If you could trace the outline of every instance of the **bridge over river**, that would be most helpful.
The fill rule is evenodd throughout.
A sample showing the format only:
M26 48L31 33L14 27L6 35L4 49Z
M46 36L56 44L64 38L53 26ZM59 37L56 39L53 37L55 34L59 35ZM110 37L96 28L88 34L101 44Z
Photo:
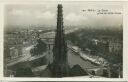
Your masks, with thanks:
M7 66L7 67L12 69L16 67L19 63L23 63L25 66L25 64L27 65L26 61L27 62L31 63L31 62L35 61L39 62L37 60L45 57L45 60L48 62L43 65L37 66L38 67L33 67L31 68L37 71L39 71L44 70L44 66L45 67L54 60L53 59L52 49L47 48L49 49L44 53L42 55L32 56L31 57L30 50L35 46L33 45L32 45L28 47L24 47L23 50L23 54L22 56L12 60L8 61ZM68 63L71 69L74 65L78 65L83 69L88 72L90 72L90 70L93 70L102 69L100 68L104 69L104 68L89 61L84 59L78 54L75 53L77 52L72 51L69 47L68 50L68 55L67 53L68 57ZM53 45L54 44L50 45L53 46Z

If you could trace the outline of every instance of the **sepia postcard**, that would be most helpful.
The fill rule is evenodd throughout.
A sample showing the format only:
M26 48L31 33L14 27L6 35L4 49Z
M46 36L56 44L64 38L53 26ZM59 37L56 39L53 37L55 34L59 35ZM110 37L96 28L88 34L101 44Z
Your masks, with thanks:
M86 80L87 78L96 79L94 78L109 79L113 79L113 78L122 80L124 81L109 81L112 82L125 82L128 74L127 70L128 66L127 61L128 56L127 55L127 50L128 46L127 42L128 28L127 30L128 23L127 25L128 12L127 7L128 9L128 2L124 1L123 2L119 1L118 2L110 1L67 1L53 1L27 2L6 2L2 1L0 6L1 26L1 36L0 40L2 44L0 45L1 47L0 51L1 55L1 62L0 60L1 65L0 78L30 78L32 79L37 78L41 79L50 78L52 79L57 78L67 79L74 78L82 78ZM12 82L10 81L0 81L3 82ZM93 82L98 82L97 80Z

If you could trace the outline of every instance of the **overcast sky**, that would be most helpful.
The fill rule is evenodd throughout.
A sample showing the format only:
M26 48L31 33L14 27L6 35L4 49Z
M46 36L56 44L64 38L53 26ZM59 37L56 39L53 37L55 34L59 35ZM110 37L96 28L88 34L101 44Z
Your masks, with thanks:
M118 14L110 15L97 15L97 12L88 12L82 10L92 9L99 10L104 9L113 12L120 12L122 13L123 9L122 10L122 5L104 2L105 3L99 2L95 3L87 2L68 2L70 3L65 2L61 2L63 6L64 21L64 25L72 25L78 26L76 25L95 26L118 26L122 24L122 14ZM54 2L50 3L48 2L44 2L46 3L36 4L7 4L5 7L5 24L8 25L48 25L48 26L52 25L56 26L56 20L57 10L57 6L58 2Z

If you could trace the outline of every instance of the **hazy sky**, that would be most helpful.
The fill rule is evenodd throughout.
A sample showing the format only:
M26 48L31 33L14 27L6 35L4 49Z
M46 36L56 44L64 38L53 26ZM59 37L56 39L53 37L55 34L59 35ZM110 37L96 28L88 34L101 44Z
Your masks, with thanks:
M95 3L93 2L68 2L70 3L65 2L61 2L63 6L64 21L64 25L75 25L96 26L117 26L122 24L122 14L116 14L112 15L113 14L107 15L97 15L97 13L96 11L92 12L84 11L83 13L83 10L93 9L95 10L99 10L104 9L109 11L110 12L120 12L122 13L122 6L118 4L109 3L109 2L104 3L100 2ZM57 4L58 4L57 2L53 2L49 3L50 2L44 2L46 3L36 4L7 4L5 7L5 24L8 25L43 25L52 25L56 26Z

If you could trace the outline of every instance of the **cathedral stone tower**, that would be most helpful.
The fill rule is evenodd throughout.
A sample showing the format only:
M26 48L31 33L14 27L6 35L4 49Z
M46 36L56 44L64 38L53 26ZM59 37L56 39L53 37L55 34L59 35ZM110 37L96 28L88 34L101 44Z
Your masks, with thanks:
M51 67L52 73L54 77L63 77L68 76L68 70L69 68L67 58L67 45L65 41L64 29L63 22L63 15L62 11L63 13L62 6L61 4L58 4L58 9L57 13L58 11L57 18L57 28L55 38L55 44L53 48L53 62L50 67Z

